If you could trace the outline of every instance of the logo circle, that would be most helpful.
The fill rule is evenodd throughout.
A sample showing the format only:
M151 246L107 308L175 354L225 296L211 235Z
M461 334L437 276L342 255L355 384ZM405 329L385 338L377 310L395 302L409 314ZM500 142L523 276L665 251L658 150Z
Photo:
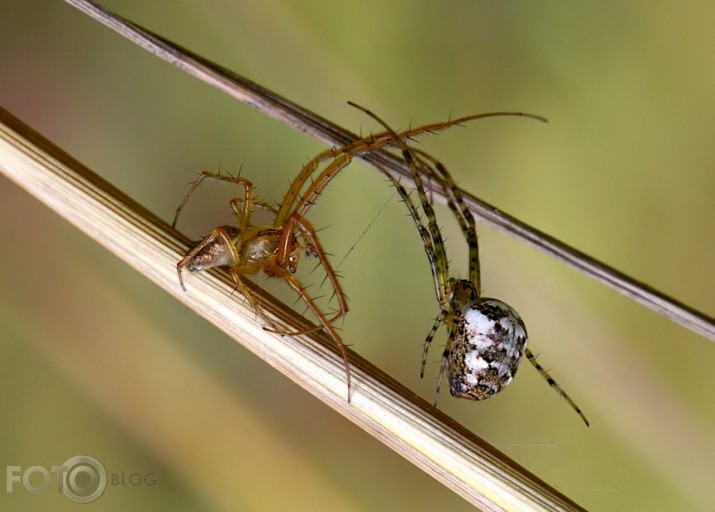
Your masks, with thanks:
M78 455L68 459L63 465L67 468L63 475L63 484L62 491L64 495L74 502L84 504L96 501L105 492L107 485L107 473L102 463L92 457L84 455Z

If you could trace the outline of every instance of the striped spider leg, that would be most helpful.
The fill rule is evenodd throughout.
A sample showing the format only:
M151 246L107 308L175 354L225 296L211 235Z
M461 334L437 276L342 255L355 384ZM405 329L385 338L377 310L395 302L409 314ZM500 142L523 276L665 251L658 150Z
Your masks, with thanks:
M444 324L448 331L448 339L444 350L435 392L434 404L436 404L445 371L452 396L475 400L487 399L512 382L523 354L553 389L562 396L588 426L589 422L578 406L537 361L535 356L527 346L527 333L523 320L513 308L498 299L482 297L478 244L475 219L467 207L460 190L443 164L422 150L408 146L404 137L396 133L381 119L367 109L354 105L365 112L393 134L395 141L410 169L427 222L427 228L422 224L412 202L405 200L422 238L435 282L435 290L441 311L425 340L420 375L423 376L429 347L440 325ZM449 276L448 261L443 239L430 201L424 187L423 176L435 179L440 185L464 235L469 249L469 279L456 279ZM406 192L398 182L398 191L404 200Z

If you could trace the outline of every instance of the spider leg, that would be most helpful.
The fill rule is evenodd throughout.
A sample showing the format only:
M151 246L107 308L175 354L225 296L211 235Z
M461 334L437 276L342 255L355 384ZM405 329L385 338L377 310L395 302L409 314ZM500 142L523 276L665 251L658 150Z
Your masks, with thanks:
M452 344L449 341L443 352L442 358L435 388L435 392L433 402L433 404L436 408L442 383L446 371L449 364L448 355L449 357L449 348ZM450 334L450 339L452 338L452 334Z
M449 277L448 262L443 240L431 202L427 196L421 175L423 171L419 167L423 166L423 162L416 157L409 146L404 141L404 133L397 134L385 121L369 110L352 102L347 102L352 106L362 111L384 127L391 140L381 136L385 145L389 144L397 146L402 152L403 156L411 171L424 213L427 220L427 229L422 223L417 210L409 195L401 184L388 173L383 170L383 172L393 184L405 203L422 238L435 282L435 290L438 301L443 311L448 307L447 290L447 285Z
M568 403L582 419L587 426L589 426L589 422L583 412L562 388L558 384L542 366L537 362L536 357L527 347L525 350L525 355L529 361L546 381L561 397L565 399Z
M272 270L274 276L283 278L300 296L317 318L319 322L335 343L342 358L347 379L348 403L351 399L352 380L351 377L349 360L347 354L346 348L341 338L329 319L324 315L317 305L306 291L305 288L296 277L283 267L278 266Z
M301 170L290 186L282 201L275 220L277 225L282 225L291 212L298 211L299 207L295 206L296 202L309 206L314 199L315 194L310 193L313 183L304 196L308 198L308 202L304 199L300 200L300 192L310 177L317 169L322 161L331 158L336 159L321 174L317 181L321 182L324 180L330 181L335 173L349 164L353 156L348 153L343 154L342 148L331 148L320 153L306 164ZM328 184L326 182L322 187L318 185L320 191ZM337 155L344 157L337 162Z
M287 193L275 220L275 226L283 230L279 241L276 259L277 265L284 268L293 249L293 234L296 227L306 242L306 247L310 247L311 254L317 257L324 268L327 277L330 281L339 305L338 313L329 319L332 322L345 315L348 310L347 301L336 274L328 260L312 225L305 216L317 197L337 174L351 162L353 156L349 154L340 154L324 169L308 188L305 194L296 205L294 211L285 218L281 217L285 205L292 202L294 198ZM311 172L316 169L319 158L315 158L304 167L301 174L307 170ZM294 180L295 184L299 179Z
M279 266L284 267L285 258L290 251L290 246L291 236L293 232L294 226L307 238L314 253L323 267L330 282L333 288L339 307L338 312L329 320L332 322L345 315L348 311L348 307L346 298L336 274L329 261L321 245L314 228L310 222L298 213L294 213L288 219L284 227L279 244L277 260Z
M509 116L526 117L546 122L545 118L531 114L519 112L491 112L461 117L455 120L430 124L401 132L396 139L394 130L381 123L386 127L387 131L357 139L341 147L328 149L320 153L306 164L292 183L284 198L275 220L279 225L289 216L290 212L295 211L294 205L299 199L301 189L316 170L322 161L329 159L334 159L340 155L350 155L350 158L357 155L368 153L387 146L394 145L398 140L406 140L427 133L435 133L469 121L491 117ZM353 103L347 102L350 104L364 110ZM383 169L382 171L393 180ZM306 212L301 212L304 216Z
M355 155L372 151L389 143L389 139L377 141L377 146L373 147L375 138L371 135L366 137L357 139L341 147L327 149L317 155L306 164L291 184L288 191L284 197L276 219L276 224L281 224L289 216L291 211L297 211L303 215L307 213L315 195L311 189L317 188L319 193L327 184L311 186L304 195L304 199L300 200L300 192L310 177L324 160L335 159L316 181L320 182L326 179L330 181L338 171L347 166ZM293 206L298 202L300 206Z
M440 236L435 243L429 231L423 225L419 212L410 195L400 182L389 173L378 165L378 167L393 185L408 209L409 214L416 226L423 242L435 283L435 290L438 301L443 307L447 307L446 287L444 277L448 273L444 267L446 263L446 257L440 258L440 251L435 249L435 245L443 247L441 252L444 252L443 243ZM312 188L307 194L298 210L302 209L303 215L313 203L312 197L320 193L334 176L352 160L352 155L348 159L339 161L335 168L327 167L323 174L330 176L328 180L317 179L315 183L320 183L321 187ZM444 262L441 269L440 262Z
M307 189L304 195L297 204L294 213L302 217L305 217L317 198L327 186L334 177L352 161L354 155L345 153L338 156L324 169Z
M405 204L422 240L433 278L435 291L438 302L443 310L448 304L446 281L446 277L448 273L445 268L447 263L446 258L446 253L443 259L441 255L445 252L442 237L440 236L436 239L432 236L432 232L425 227L417 209L410 195L400 182L396 180L390 175L386 173L402 200Z
M501 111L497 112L484 113L465 116L449 121L434 123L425 125L399 132L399 138L404 141L414 138L427 133L435 134L450 128L454 126L458 126L470 121L493 117L524 117L544 122L549 122L544 117L528 113L518 112ZM349 151L354 154L368 153L384 147L394 145L394 138L395 132L377 117L366 109L348 100L348 104L361 110L367 113L386 128L386 131L368 136L357 140L343 147L344 151Z
M468 245L469 253L469 280L475 284L479 295L480 285L480 279L478 245L475 220L471 212L466 205L460 190L444 165L426 152L408 145L406 158L409 162L407 155L411 154L414 164L413 173L417 177L416 182L423 206L427 216L435 217L430 224L439 236L439 231L431 200L426 194L424 185L420 178L422 173L427 179L434 178L439 182L447 199L447 202L463 232ZM445 253L444 258L446 263L447 258Z
M191 185L176 210L172 223L172 227L175 227L180 213L190 197L198 188L202 182L206 179L221 181L244 186L244 197L231 199L230 204L239 222L239 228L242 233L246 231L250 222L250 217L253 205L253 190L254 186L252 182L244 178L238 177L220 175L206 171L202 171L197 178ZM242 203L244 206L243 211L237 206Z
M396 144L402 151L406 161L410 165L410 159L405 153L412 153L412 159L416 164L410 166L416 186L421 193L420 197L423 204L429 204L430 208L424 208L427 217L431 208L431 203L424 192L424 186L420 187L421 181L418 176L417 163L427 176L434 176L438 178L447 197L449 206L454 213L466 238L469 249L469 279L475 284L477 291L481 294L480 276L478 252L478 243L474 219L471 211L467 208L460 190L445 167L436 159L423 151L408 146L404 141L425 133L435 133L466 122L491 117L499 117L506 116L525 117L540 121L547 122L545 118L531 114L519 112L494 112L465 116L454 120L426 125L396 134L383 120L368 110L352 102L347 103L363 111L385 127L388 131L373 136L373 140L370 146L371 150L387 145ZM433 167L426 164L420 156L432 162Z
M262 209L268 212L273 214L274 216L278 214L278 209L274 206L264 201L253 199L252 203L254 207ZM237 209L240 211L240 205L244 204L246 200L239 198L233 198L230 201L231 208L235 213ZM243 209L245 210L245 206Z
M243 274L254 274L258 272L258 270L250 267L235 267L230 270L231 277L232 277L236 287L246 299L256 313L268 327L264 327L264 329L270 332L279 332L273 320L268 317L261 306L259 301L245 284L242 277Z
M314 333L323 329L322 325L316 325L311 327L307 327L303 329L296 330L280 329L276 327L267 328L269 327L263 327L266 331L281 335L292 336L298 336L310 334Z
M245 283L243 279L243 275L256 274L261 271L260 264L257 263L253 265L232 266L229 270L231 276L237 289L238 289L265 324L264 330L282 335L289 335L293 336L307 334L320 330L322 326L315 326L304 329L292 331L279 329L273 320L266 315L258 300ZM281 273L278 277L284 277Z
M465 203L461 190L456 184L450 173L442 163L427 153L419 149L411 148L414 152L431 162L447 198L448 205L454 214L467 242L469 253L469 280L475 284L478 295L481 295L481 277L479 263L479 254L478 239L476 231L476 223L473 215Z
M425 370L427 359L429 349L436 333L440 325L444 322L446 317L448 313L446 310L442 310L439 315L436 319L424 342L423 352L421 364L420 374L420 378L423 378Z
M294 205L300 196L300 192L310 177L316 170L322 161L335 158L339 155L349 155L354 156L371 152L384 147L392 145L396 142L395 133L391 128L387 131L357 139L341 147L327 149L317 155L306 164L291 184L284 198L276 218L279 224L287 218L291 211L295 211ZM546 122L543 117L521 112L492 112L466 116L454 120L426 125L400 133L398 138L405 140L427 133L435 133L469 121L490 117L509 116L526 117Z

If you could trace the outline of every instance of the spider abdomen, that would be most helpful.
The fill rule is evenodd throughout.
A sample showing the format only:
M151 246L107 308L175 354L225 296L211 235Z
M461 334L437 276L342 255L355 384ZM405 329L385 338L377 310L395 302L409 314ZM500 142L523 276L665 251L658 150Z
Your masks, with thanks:
M467 303L462 312L462 317L456 328L455 336L448 353L448 378L451 394L457 397L478 400L485 399L497 393L512 381L527 346L527 334L523 321L516 311L505 303L496 299L486 298Z

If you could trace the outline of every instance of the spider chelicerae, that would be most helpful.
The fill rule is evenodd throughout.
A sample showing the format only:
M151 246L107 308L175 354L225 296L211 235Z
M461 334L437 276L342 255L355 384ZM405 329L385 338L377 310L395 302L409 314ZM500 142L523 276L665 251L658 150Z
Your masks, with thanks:
M499 392L513 380L521 360L524 355L553 389L562 396L588 426L589 422L579 407L536 360L535 356L527 346L527 333L523 320L512 307L499 299L482 297L478 239L475 220L464 200L462 193L443 164L427 153L407 144L408 137L397 133L379 117L369 110L351 103L382 125L393 138L395 147L399 149L410 170L427 223L426 227L409 195L396 179L390 178L407 206L423 241L433 277L440 313L425 340L420 374L423 378L429 348L440 325L444 324L448 332L448 339L443 354L434 399L436 405L445 371L452 396L474 400L486 399ZM468 279L457 279L450 276L447 256L443 238L430 200L425 189L423 176L436 181L443 190L449 207L455 216L467 242L469 253L469 266ZM519 113L494 113L472 116L466 120L499 115L517 115L545 121L542 117ZM459 120L440 128L445 128L463 122Z

